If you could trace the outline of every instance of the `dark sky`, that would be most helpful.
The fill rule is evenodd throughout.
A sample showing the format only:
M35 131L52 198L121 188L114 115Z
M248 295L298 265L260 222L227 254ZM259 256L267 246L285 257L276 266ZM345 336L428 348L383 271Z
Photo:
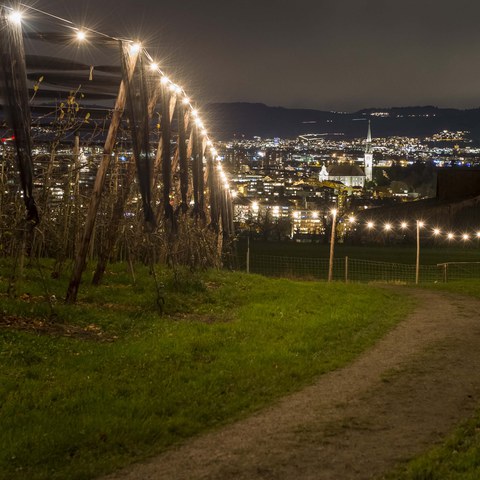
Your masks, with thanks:
M199 0L37 0L36 7L101 30L140 38L173 78L201 103L243 101L264 103L275 106L351 111L365 107L428 105L463 108L480 107L480 1L474 0Z

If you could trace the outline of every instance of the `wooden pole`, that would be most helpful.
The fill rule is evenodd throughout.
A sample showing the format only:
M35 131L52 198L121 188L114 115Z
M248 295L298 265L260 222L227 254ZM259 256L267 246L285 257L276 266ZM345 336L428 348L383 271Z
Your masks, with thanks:
M181 103L179 104L178 119L178 143L176 153L176 159L178 159L179 168L181 205L181 209L184 214L187 211L188 205L187 197L189 184L187 146L186 143L186 133L189 121L189 110L185 111L185 105ZM173 171L176 171L176 162L174 160Z
M419 276L420 256L420 223L417 219L416 226L416 238L417 242L416 259L416 278L415 283L418 284L419 282Z
M328 273L328 282L331 282L333 279L333 270L334 252L335 236L336 222L337 210L334 209L332 212L332 226L330 244L329 270Z
M104 147L102 159L98 168L87 214L83 236L75 260L74 268L67 291L66 298L66 303L73 303L76 301L83 272L86 266L86 259L91 241L97 214L99 207L108 169L110 164L111 158L122 116L125 108L126 100L126 85L122 79L120 86L107 136ZM129 54L129 62L127 66L127 74L130 79L134 71L136 62L138 58L138 53L131 52L129 44L120 41L121 48Z

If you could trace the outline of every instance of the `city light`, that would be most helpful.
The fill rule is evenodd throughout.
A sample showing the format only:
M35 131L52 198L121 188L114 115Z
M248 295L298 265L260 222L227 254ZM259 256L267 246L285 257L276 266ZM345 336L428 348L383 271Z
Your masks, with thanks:
M408 227L408 226L407 222L403 221L402 223L401 221L401 228L403 229L407 229Z

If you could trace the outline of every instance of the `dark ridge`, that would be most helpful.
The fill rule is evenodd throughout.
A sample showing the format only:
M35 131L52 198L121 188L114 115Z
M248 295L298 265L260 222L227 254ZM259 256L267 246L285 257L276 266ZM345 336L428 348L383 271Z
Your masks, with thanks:
M205 107L212 133L215 138L224 139L259 136L265 138L294 138L303 134L320 134L330 137L360 138L366 135L366 120L371 119L373 135L379 137L396 136L428 136L443 130L468 130L475 141L480 142L480 108L463 110L425 106L378 108L370 108L351 113L322 111L309 109L291 109L280 107L273 107L256 103L213 103ZM378 116L378 111L389 115L387 116Z

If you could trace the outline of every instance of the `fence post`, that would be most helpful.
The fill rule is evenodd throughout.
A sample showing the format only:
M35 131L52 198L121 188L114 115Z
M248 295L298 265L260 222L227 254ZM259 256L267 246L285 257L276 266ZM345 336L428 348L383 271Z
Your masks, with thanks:
M447 283L448 279L448 263L445 263L444 266L444 283Z
M248 237L247 239L247 243L246 260L246 272L249 273L250 273L250 237Z
M345 283L348 283L348 271L349 267L348 256L346 256L345 259Z

